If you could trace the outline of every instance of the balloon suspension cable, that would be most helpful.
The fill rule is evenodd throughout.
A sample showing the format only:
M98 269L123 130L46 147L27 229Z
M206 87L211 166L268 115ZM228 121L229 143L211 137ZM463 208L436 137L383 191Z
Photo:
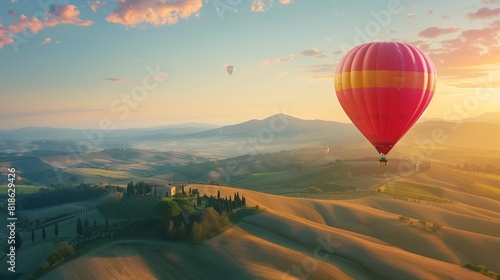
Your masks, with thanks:
M388 162L386 158L386 155L382 153L380 153L380 155L378 163L379 166L387 166L388 164Z

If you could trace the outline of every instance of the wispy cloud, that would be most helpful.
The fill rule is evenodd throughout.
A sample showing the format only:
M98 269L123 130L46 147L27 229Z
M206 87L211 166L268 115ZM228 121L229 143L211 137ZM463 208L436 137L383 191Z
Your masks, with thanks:
M321 57L327 57L326 53L319 49L313 48L309 50L305 50L301 52L302 55L306 57L314 57L312 56Z
M198 15L202 5L202 0L181 0L174 2L163 0L120 0L117 7L106 17L106 21L133 27L140 23L149 23L156 26L161 25L171 25L177 23L179 19L186 19L193 15Z
M104 80L117 83L123 82L123 78L105 78Z
M493 9L487 8L489 7L486 7L482 8L473 13L469 13L468 16L468 18L473 19L484 19L489 18L500 17L500 8Z
M64 108L56 110L33 111L31 111L26 112L10 114L0 113L0 119L5 118L3 119L14 118L25 117L42 116L59 114L78 113L85 112L83 113L90 112L99 112L103 110L101 109L92 109L77 107L74 107L70 108Z
M298 56L294 55L291 54L284 58L281 58L269 59L261 61L261 64L264 65L273 65L277 64L284 63L296 60Z
M316 64L307 66L307 70L310 72L321 73L334 74L336 67L336 63L326 63L324 64Z
M453 33L460 30L462 28L456 27L438 27L434 25L434 26L429 27L418 33L419 37L429 38L433 38L446 34Z
M93 12L96 12L98 8L100 8L106 6L107 2L108 1L101 1L103 2L96 0L98 1L92 2L88 1L88 3L90 7Z
M415 15L415 13L410 13L409 12L408 17L414 17Z
M17 16L17 12L15 10L11 10L7 12L9 13L8 14L13 16Z

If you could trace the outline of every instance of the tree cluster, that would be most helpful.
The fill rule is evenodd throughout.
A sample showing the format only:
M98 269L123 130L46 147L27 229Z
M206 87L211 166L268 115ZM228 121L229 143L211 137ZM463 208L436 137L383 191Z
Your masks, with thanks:
M225 197L225 198L220 197L220 193L219 191L217 197L212 196L212 195L209 197L205 197L206 203L206 207L213 207L220 215L224 212L231 213L232 211L233 210L246 206L246 200L244 196L240 196L238 192L235 193L234 196Z
M131 183L130 181L127 185L126 191L127 189L127 195L143 195L152 191L153 185L145 183L144 181L140 181L134 184L132 180Z

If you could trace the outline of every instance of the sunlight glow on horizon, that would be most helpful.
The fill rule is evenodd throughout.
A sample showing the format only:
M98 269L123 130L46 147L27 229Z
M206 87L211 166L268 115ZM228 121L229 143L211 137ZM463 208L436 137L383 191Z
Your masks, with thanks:
M318 119L350 123L337 100L333 85L333 73L347 46L368 41L401 41L413 44L425 51L434 60L438 73L437 87L434 98L422 118L443 118L444 113L457 106L465 106L464 118L500 110L499 80L500 70L499 14L492 4L467 1L459 3L448 1L437 2L428 0L416 3L391 0L359 6L340 1L311 4L300 0L280 2L261 1L264 6L258 9L246 2L235 7L236 11L216 11L213 6L198 0L183 0L173 9L167 5L150 11L145 0L138 0L135 9L126 2L99 4L94 1L84 5L63 4L44 8L35 3L8 2L0 9L0 97L4 103L0 117L0 130L33 126L96 129L102 119L111 119L117 128L150 127L192 122L220 124L234 124L253 119L263 119L280 112L303 119ZM486 89L491 92L487 98L470 99ZM228 75L223 66L230 64L236 66L233 75ZM23 28L33 32L21 42ZM134 17L124 17L128 13Z

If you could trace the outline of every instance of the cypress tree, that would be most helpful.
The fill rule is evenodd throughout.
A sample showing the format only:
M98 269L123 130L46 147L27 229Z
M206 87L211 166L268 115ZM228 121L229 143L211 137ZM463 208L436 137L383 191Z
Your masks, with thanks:
M16 232L15 235L15 246L16 250L20 248L21 248L22 244L22 240L20 235L18 235L20 234Z
M80 218L78 218L76 229L77 234L82 234L83 230L83 226L82 222Z

